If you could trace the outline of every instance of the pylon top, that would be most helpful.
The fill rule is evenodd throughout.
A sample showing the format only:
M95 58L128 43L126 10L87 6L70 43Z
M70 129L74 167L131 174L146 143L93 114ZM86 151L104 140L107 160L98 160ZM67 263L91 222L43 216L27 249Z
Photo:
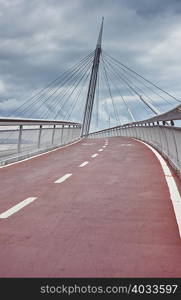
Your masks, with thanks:
M100 48L101 48L102 38L103 29L104 17L102 17L102 21L100 30L98 39L97 43L97 47Z

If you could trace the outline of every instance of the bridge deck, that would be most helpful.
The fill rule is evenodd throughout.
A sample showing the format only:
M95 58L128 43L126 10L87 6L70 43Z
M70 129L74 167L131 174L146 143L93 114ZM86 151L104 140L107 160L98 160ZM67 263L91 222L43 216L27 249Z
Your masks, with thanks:
M144 145L134 140L127 138L109 138L107 147L102 148L105 144L105 139L93 140L83 140L76 144L17 164L0 169L0 214L29 197L38 197L35 201L6 218L0 219L0 277L7 277L163 277L181 277L181 242L168 188L159 162L151 150ZM62 183L53 183L67 173L73 174ZM80 167L78 166L85 161L89 161L87 165ZM175 176L179 190L180 182ZM96 153L100 154L96 157L90 157ZM98 151L101 147L104 151Z

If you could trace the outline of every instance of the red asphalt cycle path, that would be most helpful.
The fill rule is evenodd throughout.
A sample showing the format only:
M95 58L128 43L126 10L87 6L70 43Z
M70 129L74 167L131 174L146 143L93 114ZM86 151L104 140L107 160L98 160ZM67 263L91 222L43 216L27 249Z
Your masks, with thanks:
M78 143L32 159L0 169L0 214L29 197L38 197L35 201L6 219L0 219L0 277L181 277L181 242L167 185L160 164L155 155L144 145L132 139L122 137L120 138L108 138L108 147L102 148L106 139L82 140ZM67 173L72 173L71 177L58 185L53 182ZM89 161L89 164L82 168L78 166L85 161ZM181 188L180 180L175 176L179 190ZM95 159L90 156L95 153L99 154ZM104 151L98 152L101 147Z

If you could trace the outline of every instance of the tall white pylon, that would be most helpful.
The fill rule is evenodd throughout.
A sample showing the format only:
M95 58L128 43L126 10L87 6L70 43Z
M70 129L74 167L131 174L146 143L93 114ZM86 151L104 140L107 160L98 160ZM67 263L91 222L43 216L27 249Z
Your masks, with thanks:
M90 80L87 94L86 103L85 107L84 114L82 129L81 136L88 136L89 132L91 119L94 101L95 95L96 86L97 82L97 77L99 68L99 64L101 51L102 35L103 31L103 26L104 18L102 18L102 22L101 26L97 43L95 51L93 63L92 67Z

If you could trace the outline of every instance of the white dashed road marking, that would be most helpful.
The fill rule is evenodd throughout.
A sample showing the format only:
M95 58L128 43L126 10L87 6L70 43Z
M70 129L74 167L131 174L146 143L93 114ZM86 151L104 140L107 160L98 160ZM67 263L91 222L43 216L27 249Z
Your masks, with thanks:
M36 197L30 197L28 198L16 205L9 209L3 213L0 214L0 218L7 218L18 211L32 202L38 198Z
M94 158L98 156L98 154L96 153L94 154L90 157Z
M79 165L79 167L83 167L87 165L87 164L90 162L87 161L83 162L83 163Z
M55 183L62 183L63 182L71 176L73 175L71 174L67 174L63 176L54 182Z

